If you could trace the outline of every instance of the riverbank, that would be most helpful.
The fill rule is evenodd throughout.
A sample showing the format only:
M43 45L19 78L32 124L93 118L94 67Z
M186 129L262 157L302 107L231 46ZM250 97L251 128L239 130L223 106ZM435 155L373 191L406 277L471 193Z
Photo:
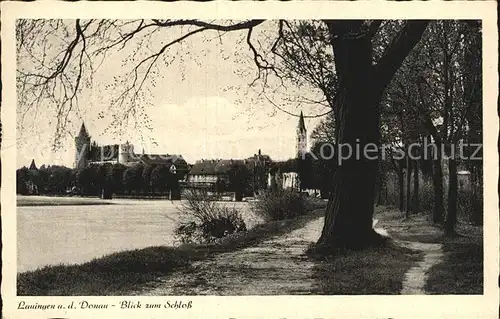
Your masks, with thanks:
M276 236L250 247L240 250L215 255L208 259L195 262L189 267L176 270L172 275L159 278L134 292L133 295L146 296L185 295L217 295L221 296L248 295L342 295L365 294L399 294L404 276L410 267L421 258L421 253L392 245L384 247L355 252L351 251L327 258L315 259L304 255L307 248L319 238L325 219L321 216L310 221L302 227L280 236Z
M168 196L151 196L117 195L113 196L113 199L101 199L97 197L68 196L58 195L51 196L45 195L17 195L17 207L36 206L70 206L93 205L111 205L124 202L125 201L139 200L144 201L172 201ZM219 201L228 202L235 202L231 196L222 196ZM250 202L256 200L252 197L246 197L240 202ZM173 201L179 201L178 199Z
M307 257L304 253L307 247L319 237L323 224L324 207L317 209L305 216L290 220L260 224L249 231L225 238L221 243L210 245L185 245L177 248L161 246L112 254L80 265L47 267L18 275L18 295L267 295L313 294L322 295L361 295L424 294L480 294L483 288L482 255L482 229L461 225L458 231L469 235L448 239L443 237L443 230L429 223L425 214L416 214L407 219L401 218L402 213L385 207L377 207L375 217L378 221L376 230L386 233L393 238L386 246L359 251L349 251L333 256L316 259Z
M467 294L482 295L484 292L484 277L483 268L484 254L482 242L480 242L479 237L469 232L466 236L464 232L460 237L447 239L443 241L442 248L444 255L443 262L436 265L429 269L428 274L428 281L426 282L425 289L428 294Z
M183 211L183 202L166 200L147 200L113 199L111 205L57 205L21 206L16 208L17 228L17 271L22 272L34 270L48 265L69 264L82 264L96 258L109 255L117 252L160 246L176 246L175 229L178 223L190 219ZM263 221L252 211L249 204L244 202L220 202L220 204L238 210L242 215L248 230Z
M161 277L167 276L177 269L188 267L197 261L205 260L217 254L229 252L255 245L272 237L282 235L304 226L308 221L318 218L324 214L324 209L317 209L306 215L290 220L271 222L257 225L248 231L227 237L218 244L204 245L185 245L178 247L159 246L115 253L78 265L65 265L47 266L37 270L19 273L17 283L17 293L24 296L41 295L127 295L145 284L156 280Z
M388 210L381 215L381 225L399 245L421 252L424 258L414 265L405 278L407 286L402 293L411 294L483 294L484 281L483 264L484 259L483 246L483 227L461 223L457 225L456 230L459 235L455 237L445 237L443 229L432 224L429 213L412 214L408 219L402 218L402 213L396 210Z

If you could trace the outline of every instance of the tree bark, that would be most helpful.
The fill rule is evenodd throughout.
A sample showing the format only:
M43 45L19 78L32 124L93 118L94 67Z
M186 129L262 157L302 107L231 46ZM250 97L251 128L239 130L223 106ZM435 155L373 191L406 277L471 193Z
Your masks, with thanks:
M482 143L482 116L476 116L482 113L482 79L481 74L482 66L481 49L482 45L480 27L478 23L469 22L469 26L474 30L465 34L465 42L469 44L465 56L465 74L467 74L464 90L469 97L468 102L470 105L470 111L466 113L467 121L469 129L467 133L467 137L468 143ZM474 159L468 159L466 163L471 174L470 175L472 210L471 215L473 223L478 226L483 224L483 168L482 151L477 155L482 160Z
M473 224L478 226L483 224L483 200L482 196L483 192L482 189L483 185L482 180L482 159L480 162L481 165L475 165L471 163L469 170L471 173L471 183L470 181L471 187L472 215L472 220Z
M409 155L409 150L407 151L406 162L406 201L405 199L406 205L406 219L407 217L408 219L412 209L411 204L411 184L412 162Z
M455 227L457 220L457 200L458 192L457 169L457 164L455 158L451 158L448 160L449 172L448 199L447 204L448 202L447 208L448 208L446 220L445 225L445 230L446 234L451 236L455 235Z
M365 157L363 153L357 155L356 146L361 150L369 143L379 144L380 139L379 126L380 115L379 110L380 90L376 91L378 86L374 81L374 75L372 65L372 49L370 39L363 38L344 40L333 40L336 68L340 82L337 107L337 132L336 141L339 148L337 155L346 157L340 162L334 177L335 192L331 194L327 207L324 227L317 245L328 249L335 248L361 248L374 241L378 237L372 228L372 220L374 209L375 190L378 160ZM352 21L353 27L358 21ZM348 150L352 151L351 157Z
M405 208L404 199L404 173L402 169L403 168L398 168L398 175L399 193L399 210L402 212L404 212Z
M384 195L386 191L386 177L384 173L384 172L379 171L378 178L378 183L376 201L376 206L383 205L385 205L386 204Z
M415 212L419 212L420 211L419 190L419 169L418 160L413 161L413 173L414 171L413 178L413 206L412 204L414 213Z
M434 198L434 203L432 217L433 215L433 223L442 224L444 219L443 218L444 209L443 202L443 175L441 163L442 157L442 141L440 135L432 121L428 112L429 108L427 105L422 88L422 83L421 80L418 84L418 88L420 100L424 107L424 113L422 114L424 117L423 124L430 136L425 137L425 141L431 142L431 137L434 138L434 144L429 143L430 146L436 146L432 148L432 163ZM424 143L424 154L428 153L427 143Z
M440 144L436 143L438 150L436 155L433 161L433 179L434 197L433 218L433 222L439 224L443 223L443 214L444 210L443 197L443 175L441 163L441 158L442 158L440 150Z
M373 219L376 179L378 164L378 154L368 154L363 151L368 144L380 145L380 102L383 91L403 61L419 40L428 22L409 22L391 44L377 65L373 67L371 36L362 35L365 21L347 20L349 21L326 21L330 33L335 59L335 69L338 79L337 101L335 110L336 114L336 139L339 155L343 155L348 145L354 154L339 162L334 178L334 191L331 195L326 209L324 228L315 248L321 252L332 252L337 249L360 249L372 245L379 245L385 240L373 230Z
M383 176L382 174L380 165L378 165L378 168L376 178L375 197L375 205L378 206L380 205L381 201L381 196L383 184Z

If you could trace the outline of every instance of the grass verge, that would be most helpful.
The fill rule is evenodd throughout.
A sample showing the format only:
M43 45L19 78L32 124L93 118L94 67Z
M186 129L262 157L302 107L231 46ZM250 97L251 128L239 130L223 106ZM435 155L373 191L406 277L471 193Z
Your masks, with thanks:
M443 245L443 249L446 254L443 262L430 268L428 272L428 279L424 288L428 294L483 294L483 245L470 241L466 236L457 240L446 240Z
M428 243L437 243L442 244L442 248L445 253L444 260L440 263L430 268L427 273L428 277L424 289L429 294L483 294L483 240L482 227L463 224L456 225L458 233L465 234L455 238L445 237L442 227L434 226L429 218L430 214L425 212L411 215L409 219L403 219L404 214L395 209L382 208L377 217L381 219L380 225L389 232L394 239Z
M421 260L424 254L406 248L400 247L391 243L385 246L358 251L347 251L327 259L313 268L314 276L317 280L319 284L314 294L339 295L386 295L399 294L402 288L402 284L406 272L417 262Z
M65 265L47 266L39 269L18 274L17 279L17 294L21 296L50 295L68 296L99 295L125 295L143 285L160 277L168 275L181 267L188 267L192 262L206 258L213 254L232 251L255 245L274 236L278 236L304 226L308 222L323 215L324 209L317 209L308 214L294 219L270 222L256 226L248 231L239 233L225 238L216 244L197 245L191 244L178 247L170 247L162 246L115 253L78 265Z

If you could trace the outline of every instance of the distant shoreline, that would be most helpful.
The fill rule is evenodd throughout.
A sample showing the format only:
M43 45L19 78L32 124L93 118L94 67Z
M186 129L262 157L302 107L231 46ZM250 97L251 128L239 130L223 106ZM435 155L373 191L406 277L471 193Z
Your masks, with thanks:
M70 206L93 205L112 205L116 203L114 203L108 200L104 200L97 198L74 197L64 196L38 196L17 196L16 202L18 207L41 206Z
M17 207L55 206L75 206L110 205L123 204L123 202L115 201L116 200L123 200L123 199L151 201L160 200L171 201L167 196L149 196L133 195L129 196L125 195L121 195L113 196L113 199L101 199L97 197L69 196L65 195L17 195ZM249 197L248 198L244 198L242 202L249 202L255 199ZM227 198L223 198L219 201L230 202L235 202ZM179 202L179 200L175 200L175 202Z
M30 203L25 202L21 202L17 201L17 207L26 207L47 206L90 206L109 205L113 205L116 203L102 202L84 202L64 203L59 203L39 202L28 202Z

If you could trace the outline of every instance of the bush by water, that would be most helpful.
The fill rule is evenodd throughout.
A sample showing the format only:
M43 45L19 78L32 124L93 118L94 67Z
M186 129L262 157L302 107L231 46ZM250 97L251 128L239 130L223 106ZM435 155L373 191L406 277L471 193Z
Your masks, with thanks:
M278 189L276 190L271 190L264 192L258 196L256 201L251 204L251 208L254 212L265 220L269 221L274 220L282 220L294 218L305 214L314 207L313 200L295 190Z
M209 194L203 190L192 190L188 191L182 204L182 212L187 215L191 220L181 222L175 231L176 238L182 243L211 243L216 241L231 234L247 230L246 225L240 213L233 207L228 207L226 203L217 202L218 198Z

